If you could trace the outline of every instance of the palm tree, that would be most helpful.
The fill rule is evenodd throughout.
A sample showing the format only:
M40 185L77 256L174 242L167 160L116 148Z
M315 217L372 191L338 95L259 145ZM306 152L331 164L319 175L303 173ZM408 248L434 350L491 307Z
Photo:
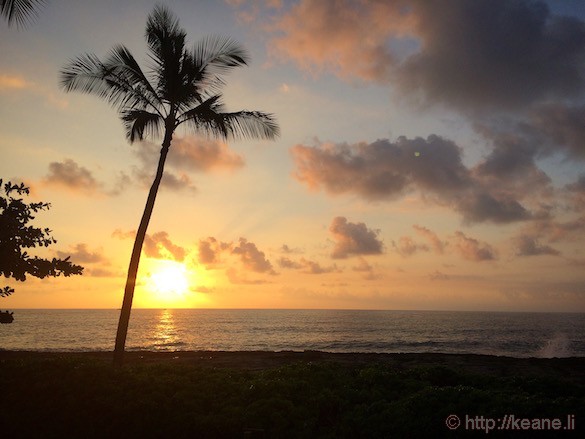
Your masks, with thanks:
M46 0L0 0L0 14L7 20L9 25L15 22L20 26L25 24L28 18L37 14L38 8L44 4Z
M143 243L163 173L165 161L176 129L183 124L192 130L223 139L253 138L274 139L279 135L279 127L273 115L256 111L225 112L220 91L224 83L223 75L236 67L247 65L249 55L241 46L229 38L215 37L206 38L195 44L191 50L186 47L186 32L180 28L178 19L165 7L157 5L147 18L146 35L152 65L147 77L126 47L119 45L113 48L108 58L102 61L92 54L85 54L71 61L61 72L61 84L66 92L74 90L99 96L117 108L126 129L126 135L129 141L143 140L147 135L156 136L162 134L163 139L156 175L152 184L136 236L130 261L114 351L114 365L122 366L127 332L140 257Z

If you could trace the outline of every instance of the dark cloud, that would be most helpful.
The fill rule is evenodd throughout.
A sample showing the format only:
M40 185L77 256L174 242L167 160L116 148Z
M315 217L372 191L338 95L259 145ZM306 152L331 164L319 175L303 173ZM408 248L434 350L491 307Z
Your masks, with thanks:
M218 263L220 260L220 254L224 251L231 249L232 245L229 243L224 243L219 241L213 237L209 237L204 240L200 240L198 246L198 259L200 263L207 265L212 265Z
M334 264L331 266L325 267L320 265L318 262L301 258L300 263L302 267L302 272L306 274L324 274L333 272L338 273L342 271Z
M278 263L281 268L290 269L299 269L303 267L304 266L300 263L289 258L285 257L281 257L278 261Z
M296 145L290 150L297 167L294 176L313 190L322 188L330 194L356 194L370 200L392 200L404 195L412 190L417 189L436 203L449 207L460 213L466 222L487 222L504 223L529 219L533 215L513 196L524 197L528 193L510 193L506 191L490 191L490 186L464 166L461 157L461 150L455 143L433 135L426 139L401 137L394 143L384 139L372 143L344 144L323 144L315 146Z
M490 221L496 223L508 223L526 220L532 218L532 214L516 200L507 195L501 195L497 198L486 192L477 192L475 193L467 193L457 200L456 199L455 209L462 214L465 221L469 223L476 223L486 221Z
M74 192L90 195L103 192L102 184L97 181L89 170L71 159L67 159L62 162L51 162L49 165L49 174L43 179L46 184L64 187Z
M451 240L452 246L464 259L477 262L493 260L497 259L495 250L487 243L478 241L479 240L466 236L462 231L457 231Z
M180 262L184 260L186 252L184 248L174 244L168 237L168 233L164 231L160 231L151 235L147 234L144 241L144 245L143 249L145 256L160 259L171 259Z
M238 244L234 246L232 253L239 256L242 263L246 269L254 272L261 273L276 274L269 260L266 259L264 252L260 251L254 243L248 242L245 238L240 238Z
M533 110L530 115L530 125L535 132L540 136L548 140L547 146L551 149L551 145L563 150L572 157L581 160L585 160L585 106L574 106L557 103L550 103L538 107ZM585 74L583 78L585 80Z
M342 144L323 144L315 146L296 145L290 150L297 167L295 177L313 189L323 188L331 194L355 192L369 199L385 199L397 197L415 182L422 188L434 188L447 191L463 188L469 182L468 172L461 162L460 149L453 143L436 136L431 136L426 140L421 138L409 139L401 137L394 143L384 139L378 140L370 144L360 143L354 145Z
M329 71L343 78L352 78L392 85L404 93L429 102L438 102L460 110L473 111L506 108L516 109L536 103L553 99L572 98L584 92L585 50L585 24L578 19L553 15L544 2L533 0L448 0L437 2L422 0L400 0L392 2L344 0L303 0L277 14L269 30L275 34L272 44L273 54L279 58L292 60L303 69L316 73Z
M329 229L336 243L335 247L331 255L334 258L345 258L351 255L356 255L379 254L383 253L383 244L378 238L379 230L368 229L365 223L349 223L345 217L335 217L332 222Z
M66 159L61 162L51 162L49 165L49 173L43 178L42 183L53 186L64 188L74 193L82 194L88 196L102 195L109 196L119 196L132 182L131 178L123 172L120 172L114 176L112 188L108 189L104 183L96 179L91 171L85 167L80 165L75 161L71 159Z
M535 236L526 235L522 234L522 235L516 237L513 241L516 256L527 256L550 255L558 255L561 253L559 251L549 246L540 244L538 240Z
M416 18L414 34L421 40L421 50L407 58L398 68L396 76L400 84L409 91L422 91L427 100L444 103L459 109L471 109L516 108L553 98L571 98L584 92L585 55L585 25L579 19L552 15L545 3L539 1L517 0L453 0L434 2L420 0L412 2L412 13Z
M531 223L528 227L525 228L524 233L542 238L550 242L568 242L581 239L585 230L585 216L581 216L567 221L559 221L549 218Z
M571 205L571 209L578 212L585 211L585 175L581 175L578 180L573 183L566 185L564 189L568 194L570 199Z

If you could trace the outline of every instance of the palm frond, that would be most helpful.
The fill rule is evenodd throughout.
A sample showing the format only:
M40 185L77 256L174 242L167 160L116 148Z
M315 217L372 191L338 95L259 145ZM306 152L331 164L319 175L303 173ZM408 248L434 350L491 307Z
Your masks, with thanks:
M122 46L117 46L104 64L95 54L84 54L71 61L60 73L61 79L61 85L66 92L73 91L97 95L119 109L126 107L136 107L143 108L152 107L155 111L160 112L160 101L138 66L136 62L127 49Z
M137 93L146 99L150 106L158 112L162 104L161 100L130 51L124 45L117 45L112 50L109 57L104 64L106 68L114 73Z
M22 26L26 24L27 20L37 15L39 7L45 4L47 0L0 0L0 15L7 19L9 25L16 23L17 26Z
M131 144L136 140L142 140L149 135L156 137L163 130L164 121L162 117L158 114L138 109L128 109L122 112L122 120L126 129L126 136Z
M145 35L149 46L156 53L165 41L175 40L184 41L186 37L186 32L180 28L178 19L168 8L163 5L156 5L152 12L148 16Z
M201 40L195 44L193 50L185 60L184 71L187 82L191 84L197 84L201 91L205 90L209 93L217 92L226 84L221 77L234 68L247 65L249 61L249 53L238 43L229 37L215 36L211 36Z
M174 101L180 98L180 93L182 84L181 69L184 52L186 33L179 25L179 21L169 9L161 5L157 5L147 19L146 36L150 51L150 58L155 63L153 71L156 82L157 93L160 97L169 101Z
M217 136L227 139L248 139L257 138L273 140L280 135L280 130L275 118L272 114L255 111L224 112L224 106L219 95L215 95L196 107L183 113L179 120L178 124L184 123L188 124L197 131L203 132L211 136Z

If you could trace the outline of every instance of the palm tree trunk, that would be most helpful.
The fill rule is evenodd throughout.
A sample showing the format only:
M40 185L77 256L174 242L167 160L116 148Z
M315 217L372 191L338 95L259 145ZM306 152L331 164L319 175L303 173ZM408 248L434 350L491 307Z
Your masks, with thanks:
M142 248L148 226L153 210L158 190L163 174L165 161L168 153L174 131L167 126L162 146L156 175L150 189L143 215L137 232L129 266L127 279L117 332L114 351L114 367L121 367L123 363L124 352L129 322L138 269L139 265Z

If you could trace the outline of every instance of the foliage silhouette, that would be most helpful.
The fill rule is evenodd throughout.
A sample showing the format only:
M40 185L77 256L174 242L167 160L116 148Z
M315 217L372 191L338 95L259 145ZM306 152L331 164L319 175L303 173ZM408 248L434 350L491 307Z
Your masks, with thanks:
M96 95L105 100L117 109L126 128L126 136L131 143L149 136L155 137L162 134L163 140L156 175L150 189L141 221L137 232L130 262L114 350L114 364L121 367L141 251L163 173L165 162L176 128L183 124L195 131L224 139L254 138L275 139L279 134L279 127L273 115L257 111L226 112L222 100L221 90L225 83L223 76L234 68L247 65L249 55L238 43L227 37L209 37L197 42L191 50L186 47L186 33L179 25L178 19L165 6L157 5L149 15L146 26L146 38L152 63L148 75L144 73L129 50L122 45L115 46L103 62L95 54L84 54L71 61L61 72L61 84L65 91L77 91Z
M0 13L7 21L9 25L16 23L18 27L25 25L28 19L37 15L38 8L47 2L44 0L0 0Z
M52 230L36 228L27 224L36 217L33 214L50 208L50 204L41 202L27 204L20 198L14 198L13 193L20 195L29 195L29 188L22 183L18 185L8 182L3 185L0 178L0 186L5 194L0 194L0 273L9 278L11 277L19 281L25 281L27 274L41 279L49 276L56 277L62 275L66 276L82 274L83 267L70 262L68 257L64 259L54 258L50 260L31 256L23 249L38 247L46 247L57 242L50 234ZM0 289L0 297L10 295L14 292L13 288L7 286Z

